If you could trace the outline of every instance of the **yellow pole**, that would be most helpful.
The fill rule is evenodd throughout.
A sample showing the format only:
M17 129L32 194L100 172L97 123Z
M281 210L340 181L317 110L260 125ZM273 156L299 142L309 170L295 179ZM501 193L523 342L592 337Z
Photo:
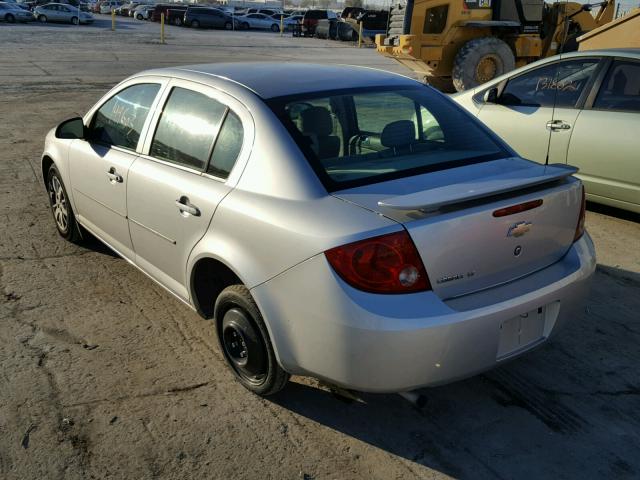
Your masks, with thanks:
M358 44L358 48L361 48L362 43L362 39L363 25L362 21L360 21L359 24Z
M284 17L281 13L280 24L280 36L283 36L284 27L283 24L284 20L283 19Z
M115 10L116 9L112 9L111 12L112 21L112 25L111 27L112 31L115 31L116 27Z
M165 42L164 33L165 15L164 13L161 13L161 20L160 24L161 28L161 44L164 44Z

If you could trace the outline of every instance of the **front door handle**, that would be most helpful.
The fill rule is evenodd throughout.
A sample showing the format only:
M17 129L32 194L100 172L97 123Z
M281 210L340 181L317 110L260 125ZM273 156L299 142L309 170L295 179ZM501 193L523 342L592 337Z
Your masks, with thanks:
M200 210L194 205L190 203L188 197L182 196L174 202L181 213L186 213L195 216L200 216Z
M548 129L553 131L562 130L567 130L571 128L571 125L561 120L554 120L546 123L547 130Z
M107 173L106 174L109 179L111 183L123 183L123 177L119 174L117 172L115 168L116 167L111 167Z

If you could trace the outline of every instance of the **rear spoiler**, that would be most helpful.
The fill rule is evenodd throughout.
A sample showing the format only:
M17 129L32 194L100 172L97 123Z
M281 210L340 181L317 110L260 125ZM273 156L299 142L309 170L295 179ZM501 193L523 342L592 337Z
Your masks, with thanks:
M572 175L578 172L578 168L562 164L552 164L546 166L538 165L500 175L493 175L484 179L477 179L422 191L411 194L393 197L379 201L377 205L397 210L418 210L426 212L432 212L446 206L478 199L510 192L517 190L542 184L554 182Z

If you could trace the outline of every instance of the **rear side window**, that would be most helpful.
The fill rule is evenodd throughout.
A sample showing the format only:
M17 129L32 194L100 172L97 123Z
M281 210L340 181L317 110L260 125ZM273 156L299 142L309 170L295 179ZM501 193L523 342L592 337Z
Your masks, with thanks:
M439 34L443 32L447 22L448 10L448 5L443 5L429 9L426 11L424 28L423 29L423 33L428 34Z
M231 111L229 111L220 130L207 171L212 175L226 179L234 165L242 147L243 141L243 128L240 119Z
M106 145L117 146L133 150L137 147L140 135L151 106L160 88L160 84L139 84L126 88L119 92L101 106L93 117L89 130L88 138L91 141Z
M573 59L544 66L509 80L500 97L500 103L505 105L543 107L560 107L571 108L575 106L584 88L595 71L598 63L598 59Z
M309 10L311 11L307 11L305 15L305 19L326 19L327 17L327 13L326 11L314 10Z
M606 76L594 103L593 107L597 109L640 112L640 62L622 61L615 61Z
M224 105L203 94L182 88L176 87L172 91L161 115L151 146L150 155L154 157L184 166L204 171L215 138L226 109Z

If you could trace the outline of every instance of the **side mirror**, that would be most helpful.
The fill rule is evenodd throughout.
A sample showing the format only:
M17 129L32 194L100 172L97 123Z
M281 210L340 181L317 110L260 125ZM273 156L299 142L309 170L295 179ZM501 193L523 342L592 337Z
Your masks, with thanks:
M491 88L490 88L486 91L485 92L483 96L483 102L486 103L497 103L498 99L498 91L497 87L493 87Z
M82 117L75 117L67 120L58 125L55 132L55 137L63 139L81 139L85 138L85 128Z

